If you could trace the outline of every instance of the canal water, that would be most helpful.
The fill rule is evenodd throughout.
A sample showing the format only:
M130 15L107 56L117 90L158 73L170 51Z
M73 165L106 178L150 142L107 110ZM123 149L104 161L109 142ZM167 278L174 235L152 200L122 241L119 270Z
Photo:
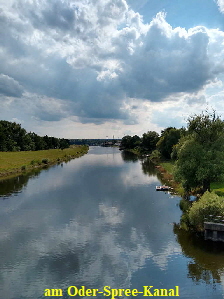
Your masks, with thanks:
M5 299L51 298L44 296L45 289L62 289L63 298L75 298L68 295L67 290L70 286L93 288L103 290L106 285L116 289L136 289L141 292L144 286L152 286L159 289L171 289L179 286L179 298L223 298L224 290L224 251L222 245L202 240L178 229L178 225L181 215L179 204L180 198L164 192L156 192L155 187L160 184L155 168L146 161L141 161L131 154L122 153L116 148L91 147L88 154L80 158L39 171L32 174L0 182L0 298ZM143 298L143 294L136 296L123 296L118 298ZM103 298L103 295L97 294L97 298Z

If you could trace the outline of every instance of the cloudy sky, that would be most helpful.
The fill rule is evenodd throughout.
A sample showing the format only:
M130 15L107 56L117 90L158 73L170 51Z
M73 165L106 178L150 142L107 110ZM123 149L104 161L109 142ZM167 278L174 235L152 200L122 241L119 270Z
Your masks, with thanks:
M101 138L110 137L121 138L125 135L140 135L149 130L159 131L169 126L184 127L188 116L206 109L215 109L220 116L224 118L223 90L224 72L224 0L13 0L0 0L0 119L19 122L27 131L33 131L41 135L71 138Z

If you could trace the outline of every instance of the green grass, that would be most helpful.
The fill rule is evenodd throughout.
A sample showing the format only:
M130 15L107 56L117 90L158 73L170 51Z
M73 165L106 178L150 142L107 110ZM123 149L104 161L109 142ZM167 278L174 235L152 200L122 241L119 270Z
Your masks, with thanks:
M4 177L14 173L20 172L26 170L26 171L30 170L34 168L46 166L46 161L48 162L47 164L54 164L61 161L65 161L69 160L73 158L79 157L88 152L88 146L71 146L71 147L63 150L59 149L55 149L36 151L32 151L10 152L0 152L0 177Z
M163 162L159 164L166 170L166 171L172 175L173 175L174 169L174 162L172 161L168 161L170 162Z
M161 172L165 184L167 184L173 188L174 188L175 192L181 196L183 196L184 192L184 190L181 184L175 181L173 176L174 174L174 170L175 162L173 161L162 161L164 162L160 162L159 164L162 168L157 169Z

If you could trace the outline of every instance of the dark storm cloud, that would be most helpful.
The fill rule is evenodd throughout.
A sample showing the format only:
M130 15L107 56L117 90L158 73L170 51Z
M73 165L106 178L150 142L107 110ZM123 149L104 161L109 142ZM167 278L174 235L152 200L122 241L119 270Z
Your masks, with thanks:
M22 87L18 82L6 75L2 74L0 74L0 94L10 97L21 97L23 92L23 88Z

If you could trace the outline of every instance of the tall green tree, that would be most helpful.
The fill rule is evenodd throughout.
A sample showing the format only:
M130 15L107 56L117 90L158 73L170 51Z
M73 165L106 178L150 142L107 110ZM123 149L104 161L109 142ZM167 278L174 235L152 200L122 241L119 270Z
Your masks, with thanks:
M157 148L161 153L164 158L169 159L171 158L171 154L175 145L177 144L181 136L184 132L184 129L177 129L173 127L168 127L163 131L161 132L161 136L156 146Z
M66 148L70 146L69 140L65 139L61 139L53 137L46 136L42 137L34 133L29 133L23 128L21 128L21 125L14 122L5 121L0 119L0 151L28 151L49 149L62 148L62 149Z
M121 147L125 149L128 148L130 148L131 142L132 137L129 135L127 135L123 137L121 141Z
M159 140L159 134L157 132L153 131L148 131L148 132L143 134L142 141L142 147L146 150L150 152L151 152L156 149L156 145Z
M141 144L141 138L139 136L135 135L131 137L132 136L127 135L123 137L121 141L121 147L125 149L133 149Z
M203 192L210 189L210 184L212 181L216 181L222 178L224 173L224 124L220 117L215 114L215 112L211 113L211 115L207 112L192 116L188 120L188 131L186 136L181 138L176 148L177 152L176 170L175 177L182 182L185 189L187 191L197 187L201 187Z

